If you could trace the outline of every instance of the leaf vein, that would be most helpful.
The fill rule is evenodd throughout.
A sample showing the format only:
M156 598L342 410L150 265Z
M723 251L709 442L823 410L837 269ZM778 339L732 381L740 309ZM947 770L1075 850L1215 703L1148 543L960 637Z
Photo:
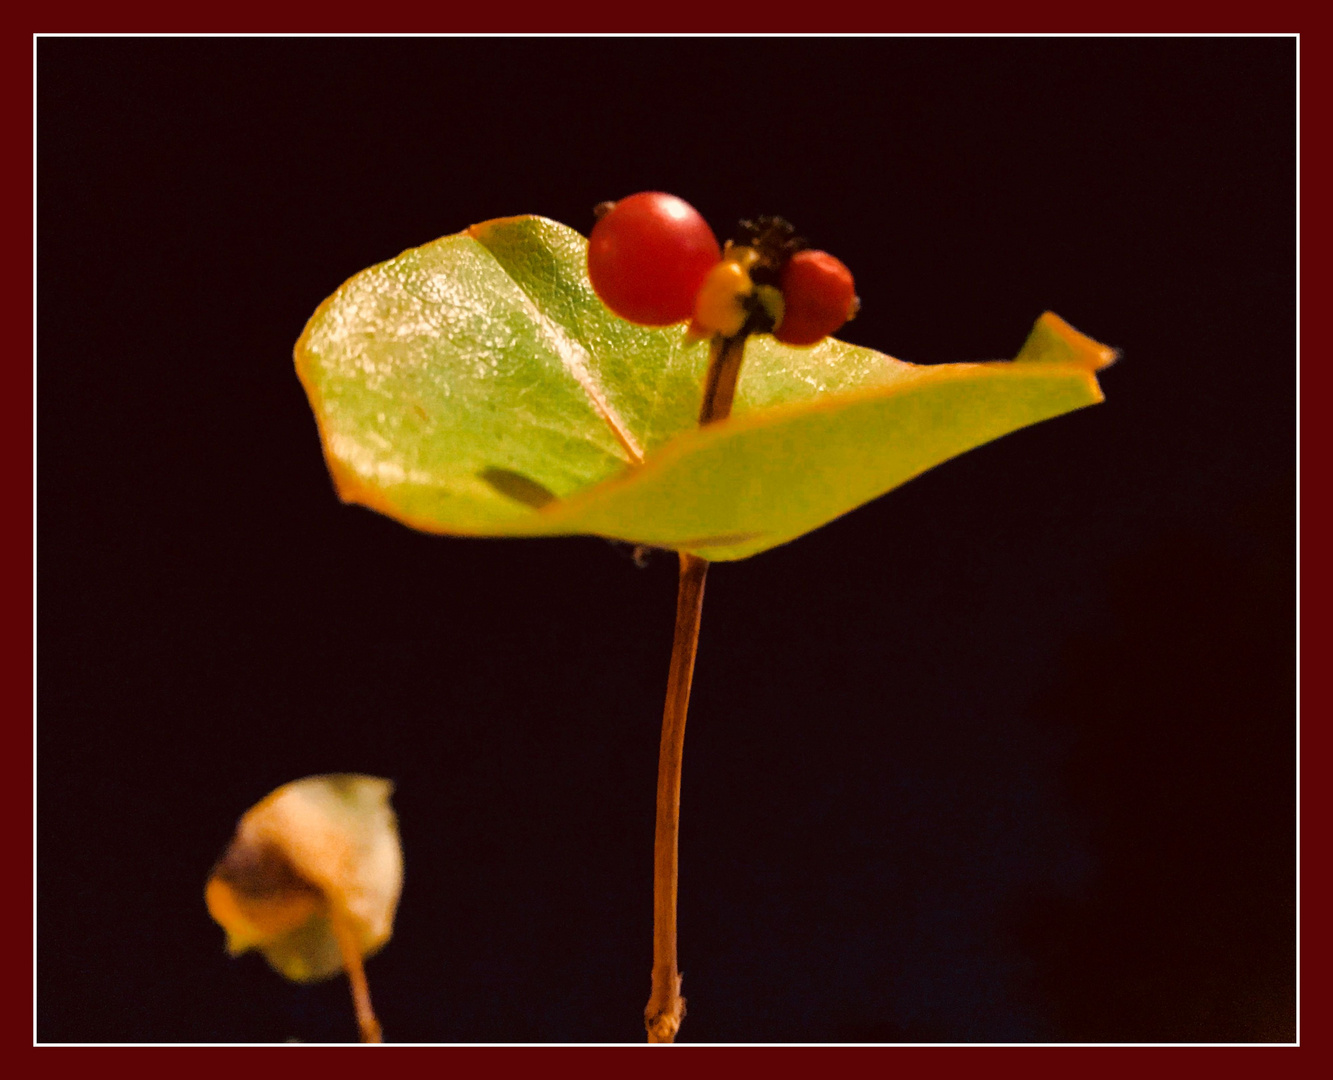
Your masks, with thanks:
M565 370L579 385L595 411L602 419L627 455L630 465L642 465L644 454L638 442L610 403L589 366L590 354L584 345L570 334L565 327L550 317L522 284L510 275L521 295L525 307L543 339L557 356Z

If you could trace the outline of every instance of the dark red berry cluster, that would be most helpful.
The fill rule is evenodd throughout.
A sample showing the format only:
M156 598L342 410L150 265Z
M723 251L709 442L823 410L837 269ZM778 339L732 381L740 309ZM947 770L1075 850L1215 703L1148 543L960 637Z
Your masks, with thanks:
M692 206L677 197L659 192L643 192L598 208L601 213L588 242L588 274L594 290L612 312L639 325L662 326L690 320L693 333L704 336L771 331L778 340L790 345L812 345L838 330L859 309L852 276L844 264L829 253L807 249L787 223L776 217L741 223L741 240L721 248L707 222Z

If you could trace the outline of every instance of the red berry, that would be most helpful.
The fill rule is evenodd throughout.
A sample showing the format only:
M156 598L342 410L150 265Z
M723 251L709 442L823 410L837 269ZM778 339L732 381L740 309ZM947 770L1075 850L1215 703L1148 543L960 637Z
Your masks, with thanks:
M826 252L813 250L801 250L790 257L782 273L781 286L784 303L784 314L773 335L782 343L799 346L812 345L838 330L857 310L858 303L852 274L841 261Z
M622 318L641 325L664 326L688 319L693 313L695 297L707 273L721 258L720 246L707 222L692 206L677 197L659 192L644 192L619 200L593 227L588 246L588 271L592 286L607 307Z

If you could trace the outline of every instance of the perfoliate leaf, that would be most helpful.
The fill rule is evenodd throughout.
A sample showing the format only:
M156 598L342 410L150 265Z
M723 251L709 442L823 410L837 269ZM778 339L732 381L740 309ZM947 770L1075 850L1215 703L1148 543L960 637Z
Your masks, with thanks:
M740 559L801 536L947 459L1016 429L1103 400L1094 374L1116 355L1047 312L1015 361L919 366L830 338L811 348L784 347L767 334L749 339L732 417L702 429L696 427L709 346L687 339L684 326L657 330L635 326L611 314L592 291L585 269L586 240L574 230L538 216L489 221L406 252L353 277L315 311L295 349L296 367L315 412L329 468L340 495L428 532L483 536L590 534L691 552L711 560Z
M228 950L235 956L252 948L260 950L275 969L294 981L308 982L336 975L345 965L334 923L343 925L362 958L376 952L390 937L402 883L403 865L395 815L388 804L393 785L387 780L353 773L309 777L278 788L242 816L231 844L210 877L205 894L210 915L226 930Z

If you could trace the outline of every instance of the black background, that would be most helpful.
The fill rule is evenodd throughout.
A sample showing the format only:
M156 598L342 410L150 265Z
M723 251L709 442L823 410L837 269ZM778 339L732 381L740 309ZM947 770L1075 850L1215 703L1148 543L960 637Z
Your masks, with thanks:
M865 311L842 336L921 364L1011 356L1045 308L1125 353L1101 378L1108 401L972 452L800 541L710 574L685 760L680 915L687 1041L1281 1041L1295 1038L1295 44L1293 39L422 39L43 39L38 41L38 1038L43 1041L331 1041L355 1037L345 982L290 986L253 955L230 961L202 903L202 883L240 813L277 785L312 773L358 770L394 779L408 873L394 939L367 972L390 1041L638 1041L649 987L653 785L674 602L674 558L660 554L643 570L605 540L480 541L429 537L335 499L290 352L306 318L343 279L406 248L491 217L536 212L588 231L593 203L649 188L685 196L725 235L737 217L779 212L853 268Z

